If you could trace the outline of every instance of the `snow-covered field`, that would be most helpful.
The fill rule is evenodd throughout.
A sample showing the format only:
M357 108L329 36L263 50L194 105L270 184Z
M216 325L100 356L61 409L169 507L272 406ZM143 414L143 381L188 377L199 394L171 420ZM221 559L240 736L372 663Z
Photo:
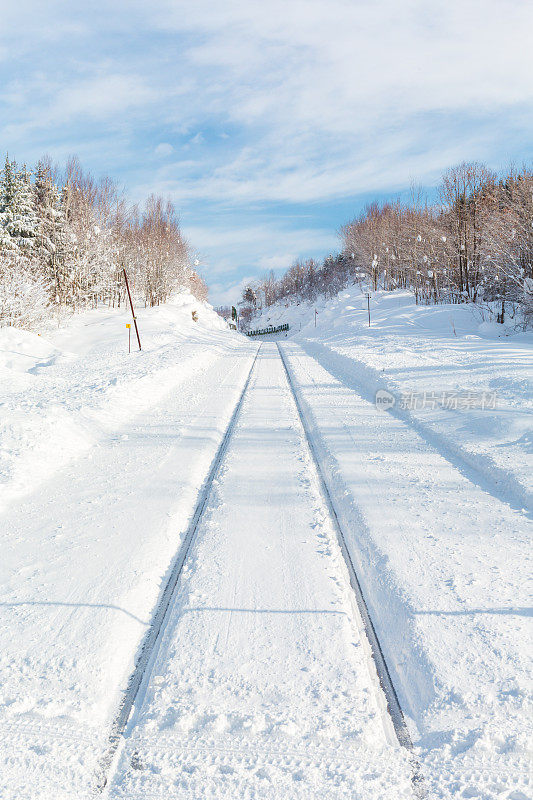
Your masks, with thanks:
M407 423L382 411L336 378L298 345L284 345L292 371L309 414L324 466L338 499L338 507L368 603L404 710L410 721L412 737L421 751L433 797L447 797L527 797L531 701L530 654L531 619L529 606L531 566L529 518L478 485Z
M290 333L269 337L282 341L323 453L323 462L341 502L346 528L354 533L353 546L368 599L413 728L413 737L421 748L433 791L440 797L531 797L526 778L531 765L531 556L533 464L531 443L533 439L533 335L483 323L468 306L417 307L408 293L378 294L371 299L371 324L368 328L367 299L355 288L321 305L274 306L252 325L291 323ZM496 393L496 406L443 408L434 398L444 391L447 397L468 395L473 406L482 394ZM375 395L382 388L394 395L397 403L386 412L376 406ZM419 399L416 407L402 408L410 399L414 392Z
M373 297L371 329L366 326L366 300L354 289L321 306L314 328L314 306L274 307L257 324L291 322L290 334L279 339L307 419L424 772L429 798L530 799L531 619L527 582L531 572L531 333L499 337L464 307L416 308L405 293ZM229 331L210 309L183 295L172 304L138 313L144 351L127 355L126 314L100 311L78 316L65 329L41 336L5 329L0 331L0 529L3 557L0 564L0 797L12 800L59 800L92 796L112 719L202 485L249 372L259 342ZM396 744L276 345L264 344L156 652L105 789L109 798L387 798L412 797L407 754ZM435 393L470 393L466 407L441 408ZM396 404L385 411L373 402L378 387L395 395ZM474 408L474 393L496 393L497 408ZM401 408L412 391L425 396L426 407Z
M125 312L99 310L75 316L67 327L40 335L12 328L0 328L0 400L2 407L0 422L0 509L12 500L34 490L39 482L50 478L51 473L94 446L109 433L152 406L174 385L187 380L201 366L208 370L211 362L218 357L217 345L224 349L219 332L227 327L210 308L202 306L191 295L181 294L166 306L138 311L143 350L139 355L132 324L132 354L128 355L128 334L125 323L131 323L131 316ZM200 315L197 324L192 321L192 309Z
M392 413L414 425L421 435L464 469L517 508L533 506L533 331L515 333L511 321L505 326L489 322L471 305L416 306L412 294L403 291L374 293L370 301L371 323L369 328L366 298L358 286L343 292L336 298L311 305L275 305L254 320L253 327L288 321L291 325L288 337L297 341L340 379L373 402L378 389L388 390L396 399Z

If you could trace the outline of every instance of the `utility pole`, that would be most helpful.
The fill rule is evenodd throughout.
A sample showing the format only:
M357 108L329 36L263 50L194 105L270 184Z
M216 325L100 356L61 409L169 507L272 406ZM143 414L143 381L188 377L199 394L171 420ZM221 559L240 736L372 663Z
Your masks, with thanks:
M123 272L127 291L128 296L131 310L137 338L139 349L141 352L141 345L135 313L131 295L127 275L126 270L127 269L123 268Z

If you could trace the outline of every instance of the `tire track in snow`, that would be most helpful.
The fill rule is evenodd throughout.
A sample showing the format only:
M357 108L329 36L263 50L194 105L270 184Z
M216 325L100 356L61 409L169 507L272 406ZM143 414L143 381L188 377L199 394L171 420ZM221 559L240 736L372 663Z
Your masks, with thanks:
M158 652L161 635L166 625L177 585L211 494L213 482L219 476L223 458L227 455L232 434L237 422L253 373L261 345L257 351L244 386L197 502L196 508L177 556L170 576L141 649L134 671L131 676L120 708L115 718L109 738L109 746L101 763L101 773L95 793L101 793L108 784L115 771L120 756L124 733L141 688L148 680ZM297 396L281 350L278 344L278 349L297 416L310 457L310 468L316 471L325 508L337 533L339 545L347 567L350 581L356 597L363 630L373 656L373 664L369 664L371 674L377 674L376 687L378 680L387 704L381 703L382 709L390 719L399 743L411 752L412 780L415 797L426 798L426 792L418 763L412 753L412 744L402 711L352 564L329 491L323 477ZM318 763L328 762L349 765L354 754L348 748L338 751L319 748L314 755ZM304 754L277 753L279 764L303 758ZM209 752L209 757L214 758L212 748L194 748L189 745L187 751ZM242 753L237 748L236 753L239 758L250 759L251 754L247 750ZM257 752L254 757L258 762L264 760L265 754ZM305 759L312 763L313 755L308 753ZM170 752L174 751L175 742L170 742ZM160 747L155 740L154 746Z
M354 592L367 640L370 646L377 675L387 703L387 710L392 722L399 744L411 752L412 779L415 795L420 798L427 798L427 792L420 764L413 751L413 746L402 709L374 625L370 616L338 516L334 504L333 496L328 487L300 400L291 376L285 356L278 341L277 347L294 401L305 437L319 480L325 504L333 524L347 569L351 586Z
M101 794L108 783L119 750L119 746L141 686L150 672L150 667L153 662L175 590L200 522L204 510L211 492L211 488L225 454L249 385L261 346L259 344L243 388L203 486L200 491L195 510L179 549L168 579L143 642L133 670L131 674L118 711L112 724L108 740L108 747L99 764L99 773L96 780L95 794Z

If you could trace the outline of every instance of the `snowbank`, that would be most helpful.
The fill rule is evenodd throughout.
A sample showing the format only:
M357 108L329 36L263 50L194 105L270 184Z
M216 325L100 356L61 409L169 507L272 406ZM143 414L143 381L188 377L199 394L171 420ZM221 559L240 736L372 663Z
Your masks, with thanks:
M227 342L237 337L207 303L199 303L188 291L175 295L167 305L137 311L142 350L138 353L133 324L131 330L131 354L128 354L128 333L125 323L132 323L131 314L124 310L99 309L74 316L66 327L41 335L13 328L0 328L0 401L2 408L0 423L0 511L9 502L31 490L74 457L96 444L103 435L152 405L181 377L190 344L216 344L221 335Z
M32 372L37 366L48 366L55 361L60 351L47 340L36 334L20 329L8 327L9 328L0 328L0 370L5 370L4 376L9 376L8 369L17 372Z

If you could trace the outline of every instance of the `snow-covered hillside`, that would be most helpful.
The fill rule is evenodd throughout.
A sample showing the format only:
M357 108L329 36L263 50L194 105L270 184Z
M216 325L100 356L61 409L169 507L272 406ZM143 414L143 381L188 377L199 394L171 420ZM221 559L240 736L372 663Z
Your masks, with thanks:
M257 328L289 322L291 329L285 338L296 341L323 364L369 399L374 400L378 390L388 390L394 397L393 413L412 422L422 434L484 479L504 498L519 508L533 505L533 331L516 332L510 323L504 326L483 319L478 307L471 305L416 306L411 292L375 292L370 299L371 324L369 328L367 299L360 287L352 287L331 300L296 304L277 303L252 320L250 327Z

